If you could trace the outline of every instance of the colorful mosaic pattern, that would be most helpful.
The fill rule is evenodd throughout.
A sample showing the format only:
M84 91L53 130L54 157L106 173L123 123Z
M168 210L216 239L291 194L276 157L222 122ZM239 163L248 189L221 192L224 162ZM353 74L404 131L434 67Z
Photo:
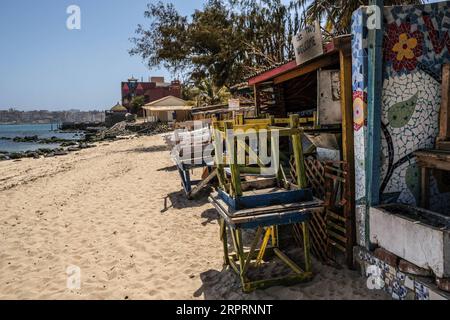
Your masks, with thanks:
M441 76L442 64L450 62L450 39L448 35L450 24L450 7L449 2L442 2L428 5L385 8L384 67L384 80L382 98L382 118L383 126L382 153L383 157L381 194L384 202L399 202L413 205L417 205L420 192L420 173L412 153L420 149L433 148L438 134L441 87ZM441 208L435 206L434 210L446 213L450 197L449 193L446 198L440 197ZM435 183L431 194L436 195L440 194Z
M450 62L450 1L431 4L421 5L388 7L384 8L384 41L382 109L382 139L381 198L383 203L397 202L415 205L420 191L420 171L412 154L420 148L433 148L437 136L440 105L440 88L442 64ZM365 184L366 178L364 161L366 145L368 143L365 123L367 115L361 121L360 112L366 113L364 103L367 90L367 31L365 27L365 8L361 8L353 14L352 32L354 112L355 116L355 164L357 203L364 204L366 195ZM431 183L432 210L450 214L450 194L441 192L434 178Z
M369 252L363 249L358 249L355 257L361 266L365 276L370 277L371 266L376 266L380 272L380 276L383 282L383 290L389 294L394 300L444 300L445 298L432 290L424 283L419 279L414 276L403 273L396 268L375 257Z
M355 12L352 18L352 76L353 98L354 122L354 137L355 159L355 178L356 220L356 226L357 230L356 239L359 245L365 247L367 238L366 233L366 217L367 213L366 202L366 184L365 163L367 124L367 62L368 53L367 48L367 28L364 27L366 19L365 9L361 8Z

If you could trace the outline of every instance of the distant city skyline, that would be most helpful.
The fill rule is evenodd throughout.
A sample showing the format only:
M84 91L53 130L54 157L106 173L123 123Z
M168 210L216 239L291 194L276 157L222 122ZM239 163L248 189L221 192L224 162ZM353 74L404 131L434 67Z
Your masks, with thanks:
M23 111L40 110L48 110L52 111L73 109L86 110L107 110L121 100L121 82L133 76L138 79L148 80L149 76L164 76L167 82L179 76L173 75L163 68L159 70L149 70L139 57L130 57L127 51L133 46L129 39L139 23L148 24L148 20L143 16L148 4L156 1L149 0L116 0L112 1L102 0L91 1L87 0L42 0L38 2L29 0L18 0L0 3L0 38L2 42L0 57L0 110L12 108ZM65 12L70 5L75 5L81 8L81 30L69 30L66 25L67 18L71 15ZM172 2L182 14L191 15L195 9L203 7L203 1L170 0L162 2Z

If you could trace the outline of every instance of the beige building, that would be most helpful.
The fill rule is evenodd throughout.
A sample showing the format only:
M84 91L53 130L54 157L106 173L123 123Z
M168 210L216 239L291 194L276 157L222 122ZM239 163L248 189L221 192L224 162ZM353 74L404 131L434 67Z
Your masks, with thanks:
M161 99L152 102L147 104L142 107L144 115L144 120L151 122L159 122L157 121L166 122L182 122L187 121L192 119L192 106L188 106L186 101L182 99L172 96L168 96Z

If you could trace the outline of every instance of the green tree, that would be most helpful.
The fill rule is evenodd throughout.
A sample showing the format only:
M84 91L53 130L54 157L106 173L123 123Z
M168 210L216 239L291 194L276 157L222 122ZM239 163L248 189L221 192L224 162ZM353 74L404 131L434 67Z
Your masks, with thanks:
M208 0L202 10L196 10L194 14L189 17L180 15L173 5L160 2L153 4L149 4L145 15L150 21L149 27L138 25L136 36L130 39L134 46L130 51L131 55L140 55L150 68L162 65L173 72L179 72L190 75L190 79L198 85L203 79L210 79L216 88L229 87L241 81L250 73L281 63L292 57L293 53L291 42L292 36L299 30L301 22L297 1L292 1L291 5L284 5L281 0Z
M216 88L229 87L242 81L251 74L295 58L291 39L297 32L316 20L321 21L326 37L350 32L352 14L360 6L369 4L369 0L292 0L287 4L281 0L207 0L202 9L189 16L182 16L172 4L165 4L161 2L148 4L145 16L150 22L148 26L138 25L135 37L130 39L134 46L129 52L133 55L141 56L150 69L162 65L173 72L189 75L189 79L197 86L205 79L209 79ZM421 3L421 0L385 0L385 5L413 4Z
M136 96L135 98L134 96L130 104L131 108L131 113L136 114L138 114L141 110L143 105L144 107L145 103L145 99L144 96Z
M224 86L219 88L214 85L210 79L206 78L198 82L198 84L193 84L191 81L183 85L182 92L182 98L192 105L199 107L207 105L212 105L224 103L227 103L231 96L230 91Z
M305 18L306 23L311 23L316 20L321 21L324 26L324 30L333 35L350 33L351 25L351 20L353 12L361 6L367 6L370 0L299 0L299 4L303 7L305 7ZM424 1L418 0L384 0L384 5L388 6L391 5L398 5L419 4Z

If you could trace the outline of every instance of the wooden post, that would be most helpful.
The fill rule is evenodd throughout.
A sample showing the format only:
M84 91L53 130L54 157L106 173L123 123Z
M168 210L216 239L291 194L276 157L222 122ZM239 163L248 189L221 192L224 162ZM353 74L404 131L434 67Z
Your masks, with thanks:
M442 88L441 99L440 122L440 128L438 141L445 141L450 140L450 64L444 64L442 72Z
M344 208L344 215L347 220L346 227L347 246L346 247L347 252L346 257L348 268L353 268L353 247L356 242L355 207L355 176L354 153L353 105L352 88L352 62L351 51L346 54L344 51L340 50L340 75L341 97L342 123L342 142L343 160L347 165L347 178L345 182L346 186L346 192L347 202Z
M224 253L224 266L228 266L229 264L228 242L227 231L227 226L225 220L222 218L221 218L219 224L220 222L220 237L222 241L223 245Z
M305 166L303 152L303 148L301 139L302 135L300 134L294 134L291 136L292 142L296 168L297 180L297 184L300 189L303 189L307 187L307 183L305 171ZM290 128L299 128L299 115L290 115Z
M231 172L231 181L232 187L234 194L231 196L238 197L242 196L242 190L241 186L239 166L237 162L237 150L234 135L231 137L228 136L228 130L233 130L231 122L224 122L225 127L226 143L227 150L227 154L229 161L229 165Z
M215 163L217 170L217 174L219 182L219 185L222 190L225 190L226 182L224 169L223 156L224 155L223 150L223 140L219 130L218 124L215 120L213 123L214 147L215 145Z
M306 272L310 272L312 270L311 265L310 246L309 224L309 222L304 222L303 225L303 237L304 249L305 269Z
M255 84L253 87L254 91L254 95L255 111L255 116L258 117L260 116L260 110L259 99L258 86Z

